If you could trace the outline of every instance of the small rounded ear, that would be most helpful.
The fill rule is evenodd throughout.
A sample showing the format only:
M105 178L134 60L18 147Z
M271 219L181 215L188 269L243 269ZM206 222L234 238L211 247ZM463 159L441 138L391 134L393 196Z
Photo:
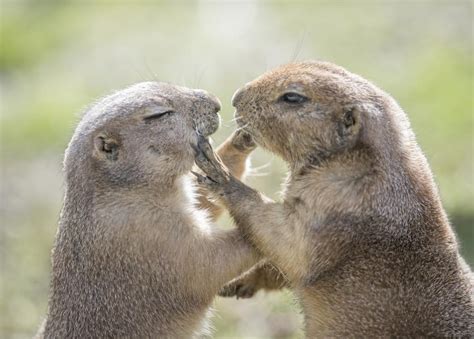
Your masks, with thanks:
M94 137L94 149L96 154L100 157L105 158L109 160L114 161L118 159L119 151L119 144L117 140L113 138L108 136L104 133L101 133Z
M340 127L339 129L341 137L346 138L353 139L358 136L361 128L361 113L360 109L354 106L348 106L343 108L342 115L340 122Z

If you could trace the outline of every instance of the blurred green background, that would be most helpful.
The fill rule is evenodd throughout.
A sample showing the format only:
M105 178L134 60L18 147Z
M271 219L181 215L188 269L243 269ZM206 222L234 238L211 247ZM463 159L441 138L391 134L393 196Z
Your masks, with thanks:
M419 141L432 167L445 206L460 240L463 254L472 267L474 263L473 227L474 219L473 194L473 45L472 34L473 10L471 1L322 1L173 2L124 1L2 1L0 9L1 162L0 249L1 262L0 297L0 338L31 338L45 313L49 281L50 255L63 193L62 155L82 109L99 97L136 82L156 79L208 90L221 97L223 125L215 136L216 145L233 131L230 99L233 92L241 85L274 66L294 60L321 59L337 63L373 81L395 97L408 114ZM280 293L260 294L251 300L232 300L217 298L214 320L215 337L301 337L302 317L289 291ZM253 158L254 167L263 166L258 173L269 175L249 177L248 183L276 199L286 168L280 160L258 149ZM220 224L228 224L231 220L224 218Z

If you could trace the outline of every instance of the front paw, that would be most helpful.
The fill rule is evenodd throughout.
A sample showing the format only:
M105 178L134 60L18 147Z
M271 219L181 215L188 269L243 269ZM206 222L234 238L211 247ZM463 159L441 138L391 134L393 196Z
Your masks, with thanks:
M246 131L242 129L237 129L232 136L231 142L234 147L241 152L248 153L252 152L257 146L257 145L254 139L251 134L250 134Z
M216 188L220 186L223 186L230 182L231 176L228 170L219 158L214 152L208 140L199 134L197 147L195 147L195 164L204 172L206 176L203 176L193 172L193 174L197 177L198 183L206 186L210 186L210 188Z
M218 295L222 297L236 297L237 299L242 298L249 298L253 297L257 290L256 285L245 279L237 279L227 284L219 291Z

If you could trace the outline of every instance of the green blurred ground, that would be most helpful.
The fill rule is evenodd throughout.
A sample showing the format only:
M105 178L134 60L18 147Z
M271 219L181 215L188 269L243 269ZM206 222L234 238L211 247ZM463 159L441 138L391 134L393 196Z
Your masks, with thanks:
M394 96L409 115L418 139L428 158L440 188L441 196L462 244L462 252L470 264L474 265L473 144L472 4L468 1L431 2L427 1L361 1L313 2L309 1L183 2L128 1L2 1L0 9L1 168L0 285L0 338L31 337L45 312L49 274L49 257L62 197L62 155L81 110L98 97L135 82L157 79L209 90L219 96L223 103L223 125L215 137L217 144L232 132L230 98L235 89L271 67L288 61L315 58L333 61L375 82ZM249 301L217 299L214 322L217 337L301 337L301 316L289 292L261 295ZM255 166L270 165L261 171L269 175L249 178L251 185L276 198L286 167L276 158L259 150L252 159ZM221 224L231 223L227 218Z

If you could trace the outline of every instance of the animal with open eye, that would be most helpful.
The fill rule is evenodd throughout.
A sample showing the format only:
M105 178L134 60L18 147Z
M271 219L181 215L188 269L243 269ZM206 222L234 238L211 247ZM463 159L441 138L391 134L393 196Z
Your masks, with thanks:
M307 337L311 338L340 337L472 337L474 330L474 283L472 271L460 255L455 236L444 210L429 166L415 139L407 116L392 97L368 81L336 65L325 62L309 61L280 66L251 81L236 92L233 99L238 124L255 139L256 143L279 156L287 163L289 171L281 202L275 202L231 176L215 158L210 145L201 137L196 162L207 176L199 178L200 183L215 194L227 208L239 228L253 244L272 263L255 267L223 288L221 295L249 297L259 289L290 286L303 307ZM282 274L287 282L281 283Z

